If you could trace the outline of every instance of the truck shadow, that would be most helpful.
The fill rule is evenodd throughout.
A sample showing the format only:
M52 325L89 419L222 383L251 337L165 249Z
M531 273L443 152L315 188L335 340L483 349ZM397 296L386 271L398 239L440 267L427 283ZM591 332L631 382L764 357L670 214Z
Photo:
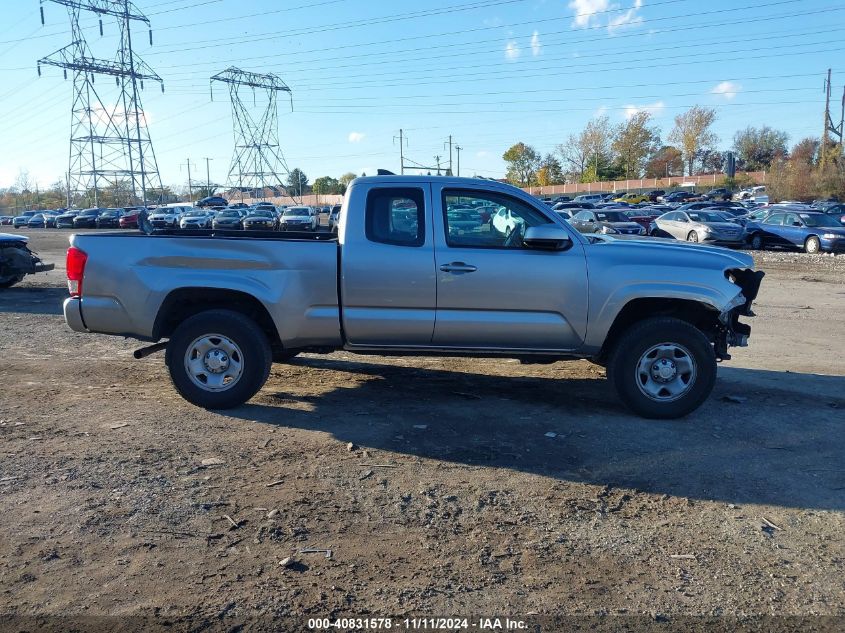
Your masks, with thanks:
M10 313L56 315L62 315L62 303L68 296L67 287L12 286L14 287L0 290L0 313Z
M701 409L684 419L672 421L644 420L629 413L618 401L611 385L601 378L510 377L317 358L296 359L293 366L349 372L349 385L315 396L299 396L273 388L273 379L253 402L226 413L235 417L284 427L317 430L366 449L461 464L522 471L555 479L639 489L646 492L740 504L757 503L794 507L845 510L845 415L845 377L825 376L721 367L714 394Z

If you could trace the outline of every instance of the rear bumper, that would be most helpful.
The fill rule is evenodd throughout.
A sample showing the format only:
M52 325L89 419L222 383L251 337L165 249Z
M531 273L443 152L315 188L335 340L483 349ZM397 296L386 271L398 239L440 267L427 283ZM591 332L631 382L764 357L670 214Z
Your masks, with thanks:
M63 302L63 311L66 323L74 332L86 332L90 331L86 328L82 318L81 307L81 300L77 297L70 297Z

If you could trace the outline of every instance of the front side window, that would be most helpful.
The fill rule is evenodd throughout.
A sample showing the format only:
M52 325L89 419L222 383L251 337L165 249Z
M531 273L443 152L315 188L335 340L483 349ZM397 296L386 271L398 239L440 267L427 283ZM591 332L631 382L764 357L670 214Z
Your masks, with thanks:
M447 245L454 247L500 248L522 248L526 228L548 224L552 221L528 204L508 196L490 192L482 192L470 190L443 190L443 206L445 218ZM494 215L488 212L489 208L499 209Z
M402 246L422 246L424 242L424 199L423 190L416 188L380 188L371 190L367 197L365 226L367 239L371 241Z
M766 217L765 223L771 225L782 225L785 215L783 214L773 214L767 218Z

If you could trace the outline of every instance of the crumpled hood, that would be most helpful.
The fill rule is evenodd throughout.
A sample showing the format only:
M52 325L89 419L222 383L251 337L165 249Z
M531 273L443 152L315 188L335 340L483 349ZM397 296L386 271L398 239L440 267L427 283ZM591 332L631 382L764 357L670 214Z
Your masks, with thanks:
M711 261L716 268L719 262L728 267L754 268L754 258L750 255L722 247L705 245L699 243L693 244L672 239L616 236L592 233L591 237L609 247L628 250L631 257L642 257L644 261L654 261L654 257L672 258L674 253L679 257L687 255L700 258L704 261Z

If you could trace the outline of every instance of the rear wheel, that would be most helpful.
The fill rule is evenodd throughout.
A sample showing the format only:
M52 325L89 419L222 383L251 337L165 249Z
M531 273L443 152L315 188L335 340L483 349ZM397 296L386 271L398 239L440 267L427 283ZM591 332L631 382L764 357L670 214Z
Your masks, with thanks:
M690 242L695 243L699 242L699 238L697 233L696 231L692 231L688 234L687 239L687 241Z
M621 400L632 410L643 417L657 419L672 419L682 417L697 409L709 396L715 383L717 369L713 346L702 332L685 321L669 317L655 317L635 324L618 340L608 363L608 378L612 381Z
M272 358L270 346L266 336L251 318L239 313L227 310L209 310L191 317L179 325L171 337L167 347L165 359L175 388L186 400L200 407L211 409L224 409L237 406L249 400L265 383L269 375Z
M764 239L762 235L757 233L751 237L750 244L751 248L755 250L761 250L765 247L765 243Z
M809 254L814 254L820 252L820 241L818 237L814 236L811 236L806 239L804 246L804 251Z

